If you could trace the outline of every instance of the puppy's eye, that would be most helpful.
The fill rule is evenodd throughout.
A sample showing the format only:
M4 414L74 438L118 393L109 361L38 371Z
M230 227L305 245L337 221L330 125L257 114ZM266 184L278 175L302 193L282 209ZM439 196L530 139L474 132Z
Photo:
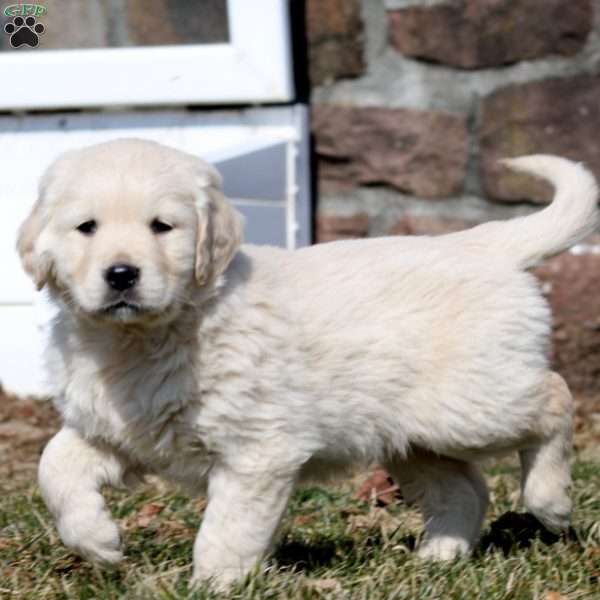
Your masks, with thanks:
M158 219L154 219L151 223L150 226L153 233L160 234L168 232L172 230L173 226Z
M97 222L94 220L89 220L82 223L78 226L76 228L79 232L83 234L88 236L92 235L96 232L97 228Z

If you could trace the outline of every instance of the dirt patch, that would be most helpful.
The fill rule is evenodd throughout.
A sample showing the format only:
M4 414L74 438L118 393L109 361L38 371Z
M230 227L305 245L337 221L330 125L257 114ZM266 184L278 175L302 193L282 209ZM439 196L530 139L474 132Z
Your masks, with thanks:
M4 491L25 485L34 479L40 454L47 441L60 428L60 418L49 399L27 398L21 398L6 392L0 387L0 490Z

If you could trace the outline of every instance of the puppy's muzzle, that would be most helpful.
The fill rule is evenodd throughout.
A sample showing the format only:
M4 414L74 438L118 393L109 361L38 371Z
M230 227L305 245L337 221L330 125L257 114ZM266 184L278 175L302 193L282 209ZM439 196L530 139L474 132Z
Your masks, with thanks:
M135 286L140 277L140 268L124 263L120 263L111 266L104 272L104 279L112 289L121 292L128 290Z

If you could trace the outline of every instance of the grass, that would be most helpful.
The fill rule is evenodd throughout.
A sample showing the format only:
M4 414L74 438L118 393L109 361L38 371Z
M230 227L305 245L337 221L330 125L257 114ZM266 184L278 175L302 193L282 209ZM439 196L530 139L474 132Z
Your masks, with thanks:
M62 546L35 486L3 494L0 498L0 598L131 599L228 598L235 599L301 599L340 598L378 600L405 599L568 600L600 598L600 465L580 459L574 465L575 531L567 540L546 534L537 535L533 523L510 514L499 521L499 516L516 509L518 473L515 466L503 462L488 470L492 501L481 547L474 557L445 564L429 564L418 559L412 550L421 525L417 512L401 504L378 508L352 498L355 487L347 483L332 489L310 488L297 491L285 521L280 542L266 574L256 574L225 597L202 589L191 594L188 589L194 536L201 521L204 502L150 486L135 494L107 492L111 510L123 529L127 549L125 562L113 570L102 570L75 557Z

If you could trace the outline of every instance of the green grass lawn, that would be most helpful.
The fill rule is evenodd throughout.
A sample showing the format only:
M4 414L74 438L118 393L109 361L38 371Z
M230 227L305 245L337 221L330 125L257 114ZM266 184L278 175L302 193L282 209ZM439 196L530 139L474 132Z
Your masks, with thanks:
M600 599L600 465L580 459L574 466L575 530L569 539L556 539L549 534L536 535L529 521L509 516L498 522L499 516L517 509L518 470L506 462L487 470L492 500L480 549L473 558L442 564L429 564L418 559L411 550L422 526L416 512L400 503L381 509L353 499L355 484L345 483L333 488L310 488L297 491L284 523L281 538L267 573L254 576L226 596L200 589L191 596L186 584L191 573L192 543L202 517L203 502L149 487L135 494L108 493L110 507L124 530L126 561L113 571L101 570L77 558L62 546L35 487L0 495L0 598L146 599L151 598L277 598L426 599Z

